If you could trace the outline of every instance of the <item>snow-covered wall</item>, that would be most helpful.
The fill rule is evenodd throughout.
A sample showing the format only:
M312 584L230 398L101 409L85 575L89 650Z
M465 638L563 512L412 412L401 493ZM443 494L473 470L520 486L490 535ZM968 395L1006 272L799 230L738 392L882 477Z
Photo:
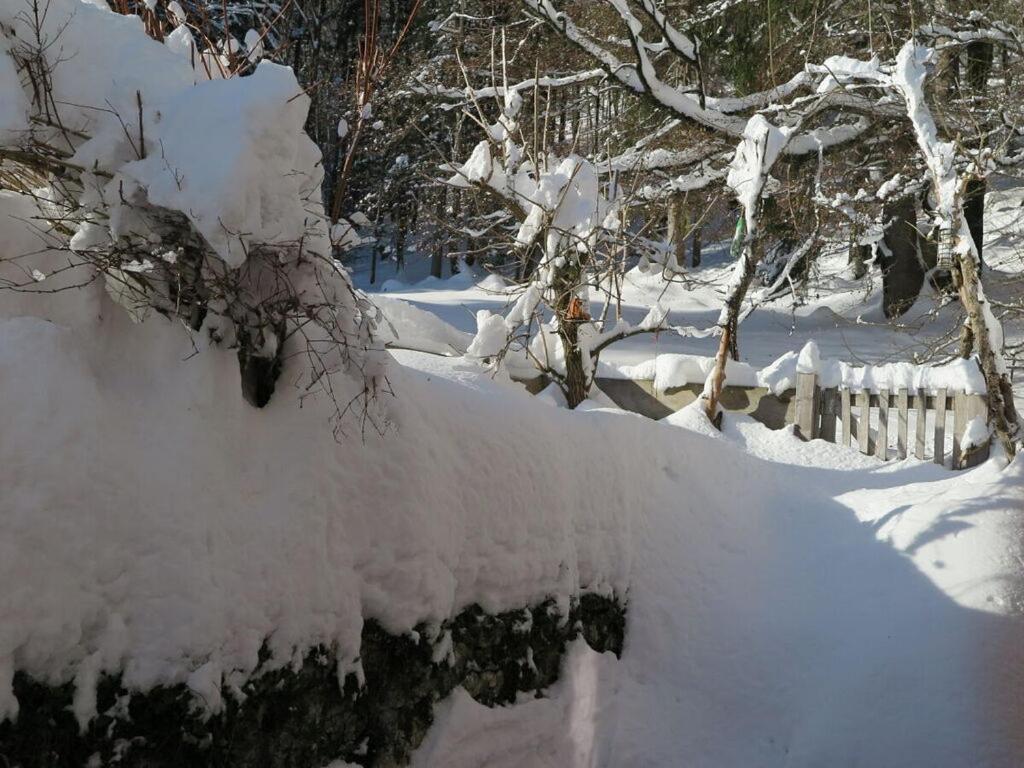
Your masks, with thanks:
M319 189L319 153L302 129L308 101L290 70L264 62L248 77L210 80L179 53L180 28L167 47L145 36L141 22L80 0L53 0L36 16L30 0L0 3L0 144L26 184L38 183L56 161L65 178L28 196L0 191L0 484L0 659L0 741L6 746L39 733L18 730L48 708L32 692L40 686L88 732L96 723L111 685L126 692L188 691L204 716L226 713L252 679L298 668L313 655L329 665L338 697L346 680L363 681L366 628L374 625L389 639L416 633L457 668L476 652L443 652L445 628L469 610L493 614L543 607L557 631L530 653L555 655L578 630L582 594L624 602L631 562L628 534L641 491L627 489L632 465L595 472L596 449L576 451L573 443L601 444L600 432L571 437L523 394L484 392L392 366L387 376L366 318L374 311L334 264ZM274 399L261 411L244 402L239 386L240 338L247 322L268 333L256 347L283 364ZM196 275L214 295L193 322L144 287ZM35 98L29 74L48 67L52 102L61 106L58 120ZM289 317L259 325L277 287L284 285ZM425 707L467 676L454 673L415 705ZM176 269L192 246L201 253L193 273ZM351 366L332 358L342 345ZM231 306L239 290L253 302Z
M23 669L42 679L90 681L98 670L124 668L129 687L185 681L204 658L230 679L253 670L264 640L282 664L313 643L332 646L349 662L357 658L363 617L376 618L392 632L408 631L421 622L440 622L473 602L493 611L522 607L558 594L566 598L584 589L623 594L629 569L628 530L628 470L596 472L588 452L579 452L554 421L530 416L529 402L504 404L496 417L493 399L397 370L392 373L391 426L383 436L362 430L357 415L347 421L348 433L334 441L326 405L292 390L260 412L242 402L231 352L205 348L195 355L188 333L162 318L135 325L100 292L93 303L99 315L79 318L73 327L32 316L0 320L0 374L3 402L10 404L0 442L5 492L0 500L0 579L19 588L0 595L0 654L6 715L17 711L9 689L12 670Z

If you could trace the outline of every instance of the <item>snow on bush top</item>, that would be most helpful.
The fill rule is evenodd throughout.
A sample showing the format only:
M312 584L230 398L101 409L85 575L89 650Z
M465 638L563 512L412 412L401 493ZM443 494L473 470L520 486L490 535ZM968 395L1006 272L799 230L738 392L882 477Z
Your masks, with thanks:
M150 202L186 213L206 240L231 267L244 262L248 243L296 242L306 236L306 246L322 254L329 251L323 226L315 228L317 240L310 240L307 234L313 225L324 220L317 210L311 214L303 207L318 199L320 172L315 170L321 156L318 148L303 132L309 99L299 88L291 69L263 61L251 77L205 82L171 95L160 105L146 127L158 136L160 151L124 167L124 174L146 188Z
M73 152L68 162L87 170L83 204L110 209L110 234L116 237L139 223L132 215L118 216L120 201L139 189L153 204L182 212L228 266L239 267L252 244L304 242L305 247L326 254L329 246L319 198L319 150L302 130L309 102L290 69L262 61L253 76L213 81L169 47L148 38L138 17L121 15L78 0L50 0L45 13L35 14L31 0L14 0L0 6L0 24L14 33L0 48L0 146L14 150L25 145L30 133ZM27 77L19 77L14 56L44 46L51 66L52 100L60 119L50 118L51 126L30 117ZM79 246L93 244L98 233L86 231L75 244Z

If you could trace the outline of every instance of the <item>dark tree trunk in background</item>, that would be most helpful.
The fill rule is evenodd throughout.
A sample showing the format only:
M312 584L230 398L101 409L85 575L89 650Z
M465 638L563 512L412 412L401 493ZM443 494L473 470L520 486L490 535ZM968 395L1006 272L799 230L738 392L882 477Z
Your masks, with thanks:
M966 68L967 82L972 91L982 94L987 88L987 82L993 65L994 53L993 43L980 41L970 43L966 48L966 55L967 61Z
M396 273L403 271L405 266L405 258L407 235L407 224L402 217L396 223L396 229L394 245L395 245Z
M977 248L980 265L984 269L984 260L983 255L985 198L987 187L987 179L973 179L967 182L963 210L972 238Z
M853 242L850 247L848 262L851 266L853 279L858 280L863 279L867 273L867 264L871 257L871 246L860 244Z
M973 42L966 47L966 79L972 95L983 95L988 89L988 81L994 65L994 45L989 42ZM984 267L983 249L984 231L984 210L987 183L985 179L973 179L967 182L963 206L963 210L973 239L978 251L980 266Z
M693 232L692 249L692 267L696 268L700 266L702 257L702 230L700 227L696 227Z
M887 318L895 318L905 313L915 302L924 283L925 273L919 254L919 243L920 235L917 228L916 201L914 196L909 196L885 205L884 214L887 224L881 250L880 259L883 271L883 310Z
M430 272L431 276L438 278L442 277L443 262L444 254L441 242L436 240L433 245L431 257L431 267Z
M864 278L867 273L867 264L871 257L871 246L859 243L861 232L859 228L854 226L850 233L850 238L848 256L848 264L851 269L851 273L854 280L859 280Z
M674 194L670 200L668 208L668 216L667 239L670 244L676 268L684 268L686 264L686 237L687 233L685 204L682 194Z

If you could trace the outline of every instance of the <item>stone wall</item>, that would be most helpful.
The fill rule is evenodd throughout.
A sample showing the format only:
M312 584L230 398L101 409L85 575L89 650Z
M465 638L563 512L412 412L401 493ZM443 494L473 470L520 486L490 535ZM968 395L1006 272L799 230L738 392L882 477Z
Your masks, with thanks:
M124 689L118 676L102 677L97 692L97 716L82 734L71 711L73 685L51 686L18 672L13 683L22 709L17 721L0 723L0 763L7 768L56 768L66 766L129 766L143 768L203 768L207 767L316 768L339 759L367 767L384 768L406 765L432 723L434 705L461 684L480 703L491 706L511 703L520 692L541 692L557 680L567 642L581 635L594 650L621 653L625 627L625 609L615 600L586 594L571 604L568 617L561 615L552 601L521 610L490 616L474 605L438 629L419 628L415 635L392 636L375 622L366 622L362 637L363 686L350 674L339 687L336 658L329 648L314 648L299 667L256 672L238 694L224 690L224 711L210 717L183 684L134 694Z

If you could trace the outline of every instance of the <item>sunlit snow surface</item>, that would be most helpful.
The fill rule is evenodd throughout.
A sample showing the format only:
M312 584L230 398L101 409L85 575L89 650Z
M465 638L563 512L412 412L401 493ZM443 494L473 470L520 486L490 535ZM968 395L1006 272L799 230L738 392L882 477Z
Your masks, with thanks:
M561 681L543 698L488 711L459 691L438 705L437 721L415 758L419 766L699 767L800 766L1018 766L1024 763L1021 519L1024 515L1024 464L991 462L966 474L912 461L884 465L832 444L798 442L790 433L727 417L724 434L715 432L694 408L656 424L597 399L570 413L549 392L537 398L471 359L438 356L469 345L482 310L501 311L514 300L500 280L467 273L445 281L424 281L419 262L405 275L381 265L393 342L434 352L395 351L382 435L351 417L340 440L331 433L332 403L300 386L301 356L290 357L269 407L256 412L240 398L237 355L156 315L136 325L98 284L55 293L3 293L0 312L0 717L17 716L14 670L74 688L74 713L84 725L95 713L95 684L100 673L120 671L129 689L185 682L214 710L219 695L253 672L266 642L271 665L285 666L319 643L337 649L344 671L355 668L363 620L376 619L393 633L443 621L474 602L496 612L593 589L628 599L628 635L622 660L573 645ZM126 115L143 108L149 142L160 138L188 175L178 180L165 165L123 153L124 130L111 112L84 110L74 124L96 136L78 147L77 161L123 174L206 232L226 264L244 256L216 233L221 226L288 243L307 229L301 195L317 189L315 150L300 133L305 104L290 73L266 63L249 79L197 84L183 57L145 38L138 22L75 5L83 41L111 38L61 70L55 86L62 101L110 102ZM792 309L785 300L753 313L739 333L742 361L754 372L815 339L822 359L877 363L907 361L950 330L956 312L925 297L895 330L883 324L877 282L850 283L838 254L826 259L807 303ZM686 286L665 286L659 275L629 274L622 299L626 320L638 325L660 299L673 325L708 329L717 319L731 266L719 246ZM0 201L0 244L42 287L67 288L57 253L41 253L25 225L33 210L6 193ZM1000 296L1000 276L1019 269L1019 194L990 195L991 296ZM718 342L661 333L615 346L603 358L612 369L646 365L660 353L708 357ZM6 142L25 117L17 73L0 64L0 139ZM96 77L97 67L142 57L158 64L115 81ZM335 394L343 399L359 394L363 383L338 375ZM61 23L70 2L53 0L49 23ZM193 154L186 127L203 138L208 152ZM676 357L669 380L690 375ZM355 261L357 282L367 285L365 262ZM269 162L248 163L247 146ZM82 225L82 247L97 233Z
M692 409L653 427L669 435L669 448L649 429L633 432L637 417L604 409L576 415L581 424L610 423L609 451L644 455L636 482L647 485L643 510L622 511L631 518L632 553L627 640L623 659L595 653L579 642L573 647L561 682L542 699L525 698L515 707L488 710L459 690L438 707L439 720L417 756L416 766L659 766L1017 766L1024 760L1020 687L1024 680L1024 569L1020 546L1024 503L1024 465L1019 459L1005 471L995 462L960 475L916 460L884 464L834 444L801 442L786 430L773 432L746 418L732 419L718 437ZM443 377L448 363L404 354L399 359Z
M727 417L725 434L716 433L694 408L632 434L638 418L595 403L574 417L578 425L611 423L607 454L644 456L635 481L646 486L643 510L630 510L632 543L627 644L622 660L574 644L561 681L543 698L525 697L517 706L488 710L459 690L437 708L438 719L414 765L460 768L515 766L703 767L794 766L1016 766L1024 763L1024 709L1019 692L1024 681L1024 560L1021 543L1024 520L1024 466L1019 459L1005 471L997 460L963 474L912 460L885 464L838 445L800 442L787 430L773 432L744 417ZM824 262L820 291L795 310L787 298L754 312L741 329L739 380L791 352L792 362L808 340L815 339L823 356L861 365L904 362L925 352L952 325L956 307L938 307L928 293L898 327L887 326L880 310L880 286L844 280L845 253ZM415 275L415 265L397 279L383 266L387 299L408 302L471 334L477 310L499 311L511 299L499 280L464 274L440 281ZM712 253L707 266L693 274L695 290L665 289L658 276L629 275L624 312L635 323L660 295L676 325L713 325L728 270L723 254ZM995 192L989 202L989 282L995 293L1004 277L1019 271L1020 194ZM654 355L689 355L679 369L703 373L699 360L712 354L716 340L662 336L625 341L605 354L612 368L656 369ZM401 363L464 384L477 377L460 361L401 351ZM547 397L539 408L558 410Z

